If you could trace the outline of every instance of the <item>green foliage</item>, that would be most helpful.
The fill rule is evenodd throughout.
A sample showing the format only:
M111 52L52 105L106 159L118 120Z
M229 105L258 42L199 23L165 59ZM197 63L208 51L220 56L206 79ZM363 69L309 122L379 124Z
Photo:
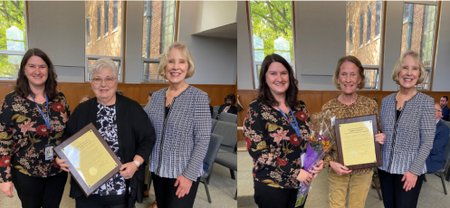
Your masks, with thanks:
M21 30L23 33L23 37L25 48L27 48L26 43L26 27L24 15L25 13L25 1L18 1L14 0L8 1L2 0L4 1L0 1L0 50L7 50L6 30L11 27L14 26ZM8 55L0 55L0 77L7 77L16 76L16 72L19 66L13 64L8 61ZM13 55L9 55L9 57L14 57Z
M293 53L293 41L292 6L292 1L250 1L250 5L252 26L252 31L253 35L260 37L263 41L264 47L264 56L275 53L274 42L277 38L282 37L288 41L290 46L290 52L291 60L294 60Z

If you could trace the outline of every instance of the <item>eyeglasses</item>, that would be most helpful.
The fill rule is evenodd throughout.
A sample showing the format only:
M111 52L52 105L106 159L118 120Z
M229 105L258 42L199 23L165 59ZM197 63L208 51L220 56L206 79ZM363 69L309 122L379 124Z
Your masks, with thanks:
M113 77L106 77L106 78L102 80L102 79L97 77L92 79L92 83L95 83L93 84L98 85L102 83L102 81L106 81L105 82L107 85L112 84L115 80L115 78Z
M442 110L435 109L435 111L440 112L442 112Z

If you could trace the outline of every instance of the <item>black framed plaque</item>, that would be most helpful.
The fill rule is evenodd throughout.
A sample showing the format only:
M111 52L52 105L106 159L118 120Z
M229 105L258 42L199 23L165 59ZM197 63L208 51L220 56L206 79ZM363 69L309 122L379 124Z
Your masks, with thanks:
M117 173L118 173L122 164L118 158L106 142L92 123L90 123L82 129L54 148L57 155L62 159L67 159L66 163L70 165L69 169L72 176L83 191L87 198L89 196L97 189Z
M376 115L365 116L343 119L336 119L335 123L336 143L338 151L338 162L352 170L356 169L372 167L377 167L382 165L380 148L381 148L379 143L375 141L375 135L378 132L376 119Z

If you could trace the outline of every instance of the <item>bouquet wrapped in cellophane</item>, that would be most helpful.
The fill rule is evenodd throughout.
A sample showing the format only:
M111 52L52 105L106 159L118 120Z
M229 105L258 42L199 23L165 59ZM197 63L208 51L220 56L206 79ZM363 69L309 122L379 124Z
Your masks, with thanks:
M326 153L330 151L335 140L334 128L334 124L335 116L331 115L329 111L312 114L310 127L311 131L311 136L306 138L308 141L306 152L301 155L303 163L303 169L307 171L313 170L317 163L325 157ZM309 192L311 184L307 186L300 183L299 184L296 204L295 207L298 207L304 204L306 199L306 196ZM314 176L314 173L311 174Z

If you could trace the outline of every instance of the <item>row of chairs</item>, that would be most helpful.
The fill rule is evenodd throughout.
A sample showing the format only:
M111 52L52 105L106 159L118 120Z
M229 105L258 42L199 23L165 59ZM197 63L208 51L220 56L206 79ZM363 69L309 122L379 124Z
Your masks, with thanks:
M212 119L212 131L211 138L207 153L205 159L205 164L208 170L208 171L203 174L200 180L204 185L208 200L209 203L211 203L211 198L209 192L208 186L213 168L214 163L217 163L230 169L231 178L236 179L235 175L235 171L237 171L237 156L236 152L237 144L237 124L233 122ZM237 190L234 198L236 201L237 194ZM237 120L237 116L235 119Z

